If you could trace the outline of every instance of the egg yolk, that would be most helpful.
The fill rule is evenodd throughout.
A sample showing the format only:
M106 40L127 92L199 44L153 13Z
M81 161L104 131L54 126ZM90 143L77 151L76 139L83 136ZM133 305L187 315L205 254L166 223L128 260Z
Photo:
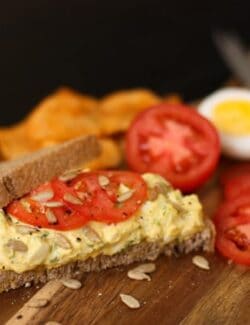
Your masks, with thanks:
M212 115L212 119L215 124L218 128L220 130L226 133L237 135L250 135L250 101L244 100L231 100L229 101L225 101L218 104L214 107Z

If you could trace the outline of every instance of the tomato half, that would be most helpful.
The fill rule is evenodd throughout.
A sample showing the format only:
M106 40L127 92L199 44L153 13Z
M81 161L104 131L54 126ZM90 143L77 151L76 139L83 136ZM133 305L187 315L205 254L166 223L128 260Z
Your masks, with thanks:
M99 172L81 173L72 180L68 182L64 182L58 179L55 179L41 186L37 189L19 200L14 201L6 208L7 212L21 221L38 227L49 228L60 230L67 230L79 228L89 221L94 220L106 223L116 223L127 219L133 215L147 198L147 185L139 174L128 172L103 171ZM129 188L125 196L119 193L121 184Z
M250 196L244 196L231 201L226 201L219 209L214 219L217 232L216 239L216 247L219 252L225 257L239 264L246 265L250 266Z
M189 107L176 104L161 104L145 111L138 115L131 125L126 136L126 156L129 166L134 170L138 172L155 172L160 174L170 181L174 186L186 192L188 192L203 184L211 175L214 171L218 162L220 153L220 144L217 132L213 125L206 119Z

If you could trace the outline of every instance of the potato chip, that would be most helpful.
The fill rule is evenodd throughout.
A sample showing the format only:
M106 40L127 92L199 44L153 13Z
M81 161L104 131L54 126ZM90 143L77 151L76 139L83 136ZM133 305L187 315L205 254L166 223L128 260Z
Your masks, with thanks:
M131 122L138 113L143 110L149 107L159 103L161 99L151 91L146 89L136 89L132 90L127 90L115 92L110 95L106 96L99 102L99 106L98 110L100 115L100 120L102 132L105 134L113 134L119 132L125 131L129 126Z
M0 130L0 145L1 153L4 159L14 159L33 151L39 149L40 145L38 142L29 138L26 131L27 130L25 122L21 122L21 123L15 126L8 128L4 128Z
M176 93L173 93L165 95L162 99L163 102L174 104L179 104L183 102L181 97L177 94Z
M74 138L81 135L85 135L89 134L96 135L100 135L100 128L97 121L96 110L97 102L94 98L84 95L78 94L78 93L66 88L62 88L53 94L44 99L31 113L27 120L27 131L30 138L41 141L62 141Z
M141 111L149 107L162 102L179 103L182 99L176 94L171 94L160 98L151 91L146 89L135 89L115 92L106 96L100 101L88 96L80 94L67 88L62 88L57 91L43 100L30 114L24 121L12 127L4 128L0 129L0 153L4 159L13 159L38 149L54 145L81 135L93 134L101 137L102 153L100 157L94 160L84 167L88 167L92 169L99 169L115 167L120 167L123 159L123 146L124 138L122 132L126 131L134 117ZM102 138L103 135L112 135L113 138Z
M84 168L88 168L92 170L103 169L111 168L119 166L122 160L122 155L121 150L118 144L113 140L109 138L102 138L104 139L100 139L101 150L101 155L97 158L91 161L83 166Z

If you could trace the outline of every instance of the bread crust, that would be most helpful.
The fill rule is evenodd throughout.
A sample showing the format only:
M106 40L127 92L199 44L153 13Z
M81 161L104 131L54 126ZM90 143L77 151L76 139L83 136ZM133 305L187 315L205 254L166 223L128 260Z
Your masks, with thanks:
M162 254L169 256L182 254L186 254L192 251L202 250L203 251L213 251L213 241L214 233L212 223L207 223L207 227L203 231L180 243L178 242L174 242L164 245L159 242L151 242L153 243L144 242L130 247L124 251L111 256L105 255L100 255L95 258L90 258L85 261L75 261L59 267L50 269L43 268L39 268L19 274L13 271L0 271L0 292L6 291L23 286L27 282L35 284L49 282L47 281L63 278L80 278L85 272L100 271L106 269L123 265L127 265L135 262L152 261Z
M19 198L45 182L50 180L54 177L62 174L67 170L75 168L92 159L93 158L97 157L100 152L98 141L94 136L84 136L63 143L58 145L43 149L13 161L0 163L0 207L4 207L13 200Z

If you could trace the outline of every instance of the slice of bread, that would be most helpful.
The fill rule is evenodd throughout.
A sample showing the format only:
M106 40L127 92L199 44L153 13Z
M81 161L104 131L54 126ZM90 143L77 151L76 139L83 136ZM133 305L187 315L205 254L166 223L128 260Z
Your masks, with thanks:
M207 222L207 227L201 232L196 234L182 242L173 242L164 246L157 242L144 242L130 247L124 251L111 256L105 255L100 255L94 258L90 258L85 261L77 261L55 268L48 269L44 268L40 268L19 274L12 271L0 271L0 292L6 291L23 286L27 283L34 283L32 284L44 283L48 281L63 278L81 278L84 272L98 271L123 265L127 265L135 262L154 261L160 254L164 254L168 256L184 254L194 251L202 250L203 251L213 251L213 246L214 230L211 222Z
M28 282L37 283L44 283L50 280L70 277L73 278L79 278L84 272L97 271L117 266L130 264L130 263L150 260L154 260L161 254L165 254L169 256L199 250L208 251L213 248L213 243L214 233L212 223L208 222L204 230L181 242L176 241L166 245L159 242L143 242L129 247L125 250L111 256L107 255L100 255L94 258L90 258L84 261L80 260L76 261L54 268L48 268L42 267L29 271L18 273L4 269L0 270L0 292L6 291L23 286ZM96 138L92 136L88 136L72 140L64 143L60 145L44 149L17 160L0 164L0 207L4 207L13 200L19 198L41 184L63 173L67 170L77 167L81 164L97 156L99 152L99 147Z
M16 160L13 160L9 162L2 162L0 165L0 207L4 207L13 200L19 198L45 182L50 180L54 177L62 174L66 171L77 167L93 158L97 157L100 152L98 141L94 136L84 136L65 142L61 144L40 150Z

